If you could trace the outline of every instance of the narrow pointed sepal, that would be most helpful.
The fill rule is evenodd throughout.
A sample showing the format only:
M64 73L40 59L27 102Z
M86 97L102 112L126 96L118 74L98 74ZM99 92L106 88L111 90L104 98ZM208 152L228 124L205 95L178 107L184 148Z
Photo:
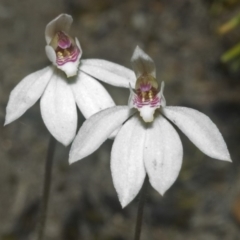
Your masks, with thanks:
M90 117L89 119L84 122L72 144L70 151L69 158L69 162L70 164L82 159L97 150L103 142L107 140L107 139L114 131L116 129L129 117L132 113L127 106L114 106L116 107L109 108L99 112Z
M164 107L163 110L163 114L170 120L179 127L179 128L202 152L211 157L220 160L231 161L230 155L225 142L221 134L215 124L211 121L209 117L200 112L196 110L184 107Z
M156 75L155 64L153 60L139 47L137 46L134 51L133 55L131 59L133 69L137 78L138 78L143 75L150 75L156 78Z
M123 208L129 204L136 196L141 188L145 178L146 174L143 161L143 151L145 139L145 135L146 131L141 121L137 116L132 116L123 126L117 135L113 144L111 156L111 171L113 179L114 186L117 192L120 203Z
M82 71L93 77L113 86L122 87L128 88L130 83L133 88L135 86L136 78L133 71L127 68L122 66L105 60L95 59L88 59L86 60L81 60L80 67L79 66L80 71Z
M75 136L76 132L77 124L77 111L75 101L73 94L69 85L66 81L65 75L61 72L55 68L55 72L46 89L40 101L41 113L44 122L50 133L61 143L66 146L70 144Z
M162 195L170 188L177 178L179 174L181 168L183 155L183 150L182 146L181 141L176 131L173 127L162 115L158 115L155 119L153 123L149 125L146 131L146 137L144 147L144 161L146 170L149 177L149 180L153 188L155 189Z
M52 67L47 67L43 69L33 73L25 77L12 91L10 95L6 110L6 117L4 126L5 125L6 125L17 119L21 116L32 106L33 106L43 93L47 85L53 74L53 70Z

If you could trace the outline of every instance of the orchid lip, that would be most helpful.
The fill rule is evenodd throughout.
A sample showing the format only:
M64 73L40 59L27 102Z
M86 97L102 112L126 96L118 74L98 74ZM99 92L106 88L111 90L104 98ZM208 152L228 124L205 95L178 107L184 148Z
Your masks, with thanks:
M75 62L79 60L79 57L81 53L81 51L77 45L74 39L73 39L65 33L62 31L58 31L60 32L57 32L50 43L50 46L52 46L56 54L56 65L58 66L62 66L67 63L70 62Z
M134 96L133 101L133 107L138 109L138 110L140 113L140 115L145 122L151 122L154 120L154 116L155 110L161 106L161 99L160 92L156 92L156 95L151 92L152 90L144 92L140 92L138 89L136 93Z
M158 107L160 106L160 102L161 102L159 97L157 96L156 96L152 99L147 101L143 101L142 98L137 95L136 95L133 101L134 105L136 108L140 108L146 106L154 107Z
M57 57L56 62L58 66L61 66L67 63L68 62L73 62L77 61L80 54L80 50L76 47L71 47L67 49L61 49L57 50Z
M151 76L140 76L140 78L138 78L136 85L135 95L133 99L133 103L134 107L138 108L142 108L143 106L147 106L155 108L160 106L161 104L161 99L160 92L158 88L158 85L155 79Z
M129 105L130 109L132 107L138 109L139 112L144 122L152 122L154 119L154 114L156 110L157 109L161 107L159 106L165 106L165 100L163 94L163 89L164 85L162 82L161 89L159 89L158 84L156 80L152 75L144 74L140 75L136 82L135 90L133 90L130 85L130 92L131 92L129 100Z

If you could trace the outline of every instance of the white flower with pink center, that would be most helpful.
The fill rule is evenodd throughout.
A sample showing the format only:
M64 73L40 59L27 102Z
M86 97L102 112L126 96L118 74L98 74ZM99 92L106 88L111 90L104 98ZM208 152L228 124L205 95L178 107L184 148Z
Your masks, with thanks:
M47 46L45 47L46 53L49 59L56 67L60 69L66 73L67 77L75 76L77 74L79 62L82 54L82 50L81 49L80 44L77 38L73 39L72 37L68 35L69 30L73 20L71 16L66 14L62 14L47 24L45 31L45 35Z
M163 95L164 85L163 81L160 90L158 83L156 79L155 65L151 58L147 55L137 46L132 57L132 63L137 79L134 91L130 85L130 92L131 92L129 100L129 107L133 107L139 110L141 116L145 122L152 122L154 118L154 114L156 109L160 108L160 106L165 106L166 102ZM141 55L141 58L138 56Z
M54 64L27 76L12 90L7 106L6 113L5 125L10 123L22 116L26 111L40 99L41 114L44 122L50 133L60 142L65 145L69 145L75 136L77 128L77 105L83 115L87 118L99 111L116 105L106 90L96 79L102 80L102 81L115 86L128 88L130 83L134 87L135 80L134 73L130 70L117 64L105 60L95 59L80 60L83 53L77 38L73 39L69 34L69 30L73 20L71 16L66 14L61 14L47 25L45 31L45 36L47 45L45 49L49 60Z
M69 162L73 163L86 157L98 149L101 145L114 131L118 130L117 134L112 147L111 158L111 171L113 179L113 183L118 195L122 207L128 205L135 197L141 188L147 173L151 185L162 195L170 188L177 178L181 169L183 154L183 148L179 135L172 125L173 122L201 151L210 157L217 159L231 162L231 158L224 140L216 125L204 114L196 110L186 107L166 106L166 102L163 94L163 84L159 90L156 78L155 67L152 59L139 48L137 47L134 52L132 59L133 68L137 79L135 87L135 90L131 90L128 106L115 106L101 111L95 114L85 121L74 140L70 151Z

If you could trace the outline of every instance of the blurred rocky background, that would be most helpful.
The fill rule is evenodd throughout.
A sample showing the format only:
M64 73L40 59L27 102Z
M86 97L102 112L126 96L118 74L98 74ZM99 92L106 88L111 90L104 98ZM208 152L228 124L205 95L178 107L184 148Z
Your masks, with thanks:
M237 24L229 31L222 27L240 13L240 0L139 0L21 0L0 0L0 6L0 229L0 240L32 240L34 235L42 186L45 157L50 136L42 121L38 103L24 114L21 118L7 126L3 127L6 105L11 91L21 79L30 73L40 69L49 64L44 51L45 44L44 33L46 24L62 12L73 15L72 35L78 37L83 50L83 58L100 58L109 60L131 68L130 59L136 45L141 46L156 62L158 82L165 80L165 95L168 105L176 105L192 107L205 113L217 124L226 141L233 160L232 164L212 159L204 155L180 132L184 148L183 166L179 178L163 198L153 188L149 187L145 207L142 240L240 240L240 68L238 64L238 54L230 55L227 59L222 56L240 42L240 28ZM109 140L96 152L82 161L69 166L68 161L69 149L57 143L53 173L53 181L46 230L46 240L122 240L133 239L138 197L128 206L122 210L112 183L110 168L110 153L112 142ZM126 104L130 91L106 86L118 104ZM84 120L80 113L80 125Z

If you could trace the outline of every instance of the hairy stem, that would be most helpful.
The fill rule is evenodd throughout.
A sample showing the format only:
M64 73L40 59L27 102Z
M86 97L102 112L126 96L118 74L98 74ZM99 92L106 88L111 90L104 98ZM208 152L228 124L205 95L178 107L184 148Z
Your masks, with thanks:
M149 182L148 184L148 177L146 177L144 181L144 182L140 195L140 197L138 205L138 209L136 222L135 233L134 240L140 240L142 225L143 213L146 196L146 193Z
M49 200L49 196L51 185L52 171L53 161L55 149L56 141L53 136L51 136L49 142L48 146L48 150L45 163L45 172L44 177L43 190L41 202L40 212L38 229L37 236L37 240L41 240L43 239L45 226L47 213L48 204Z

